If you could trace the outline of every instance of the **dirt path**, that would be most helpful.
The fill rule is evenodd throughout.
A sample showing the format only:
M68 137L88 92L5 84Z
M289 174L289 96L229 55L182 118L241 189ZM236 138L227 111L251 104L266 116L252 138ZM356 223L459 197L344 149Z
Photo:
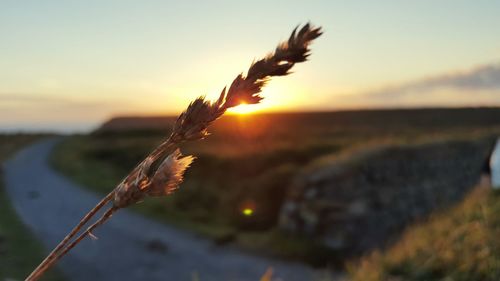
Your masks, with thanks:
M315 280L317 273L310 268L300 264L283 262L249 255L227 247L216 247L209 241L155 222L141 216L125 211L120 211L105 225L94 232L98 240L87 239L80 244L67 256L62 261L59 266L71 280L136 280L189 281L193 280L208 281L258 281L268 267L273 267L276 279L287 281L300 281ZM16 211L22 219L42 241L48 250L53 248L59 241L100 198L75 184L51 169L48 164L48 157L57 140L52 139L39 142L23 150L5 164L5 176L7 193L11 199Z

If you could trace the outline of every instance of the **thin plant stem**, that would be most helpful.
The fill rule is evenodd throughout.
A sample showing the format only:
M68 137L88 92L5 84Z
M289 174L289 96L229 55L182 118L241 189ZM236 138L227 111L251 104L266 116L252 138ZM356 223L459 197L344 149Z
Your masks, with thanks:
M110 207L96 222L87 228L87 230L82 233L72 242L68 246L61 250L56 253L53 258L46 262L43 266L39 266L25 281L33 281L37 280L54 264L64 256L87 236L96 228L101 225L111 217L119 208L114 207Z
M114 192L110 192L107 196L102 199L93 209L89 211L71 231L52 251L25 280L34 280L34 274L43 268L54 259L55 259L59 251L65 247L66 245L81 229L99 210L112 200Z

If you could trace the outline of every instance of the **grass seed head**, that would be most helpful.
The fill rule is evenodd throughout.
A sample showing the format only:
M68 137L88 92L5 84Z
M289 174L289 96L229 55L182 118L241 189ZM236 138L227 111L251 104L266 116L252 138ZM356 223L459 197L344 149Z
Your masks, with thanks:
M295 28L288 40L279 44L275 51L261 59L252 63L247 72L247 75L239 74L233 81L228 90L223 89L217 101L213 102L207 101L204 97L200 97L193 101L177 120L171 138L177 141L185 141L202 139L208 135L207 129L210 124L224 114L227 109L243 104L258 104L263 98L259 94L268 81L274 76L282 76L290 74L290 70L296 63L305 62L310 54L309 45L322 34L321 28L307 23L297 33L298 27Z
M252 63L248 70L247 75L239 74L233 81L227 91L225 87L215 102L208 101L203 97L199 97L190 103L188 107L177 119L170 137L142 162L116 189L113 203L117 207L124 207L142 200L146 195L153 196L163 196L172 193L181 183L184 171L190 165L194 158L190 156L182 158L179 151L174 149L184 142L202 139L209 135L208 130L209 125L224 114L226 110L241 104L258 104L263 98L259 94L271 77L288 75L295 64L306 61L310 52L309 45L322 34L321 28L315 27L308 23L301 28L295 28L288 40L280 43L274 51L263 58ZM159 159L165 159L158 167ZM156 170L151 167L158 166Z
M183 156L178 148L174 152L167 156L159 166L155 169L152 168L152 164L151 156L145 159L138 168L137 168L115 189L113 201L113 207L122 208L140 202L147 196L151 196L155 197L168 195L175 191L179 186L183 179L184 172L190 165L195 158L191 156Z
M159 167L153 176L149 185L145 188L145 192L150 196L164 196L168 195L177 190L179 186L183 180L183 176L185 171L191 164L195 157L187 156L183 157L179 149L178 149L166 158Z

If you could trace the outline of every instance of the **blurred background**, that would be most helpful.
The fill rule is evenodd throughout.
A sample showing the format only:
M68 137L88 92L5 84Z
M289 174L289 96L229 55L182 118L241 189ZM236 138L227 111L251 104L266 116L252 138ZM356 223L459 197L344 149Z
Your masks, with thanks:
M208 139L183 145L183 153L197 156L179 191L169 197L148 200L115 217L95 233L100 240L86 240L43 280L315 280L500 280L500 196L490 178L500 174L500 153L494 149L500 130L500 1L251 1L106 1L4 1L0 2L0 159L3 163L0 196L0 280L23 280L82 216L130 172L132 168L167 137L178 115L199 95L215 100L223 87L288 36L297 25L309 22L322 27L325 33L312 44L310 61L295 66L291 75L274 79L264 88L262 104L237 106L212 126Z

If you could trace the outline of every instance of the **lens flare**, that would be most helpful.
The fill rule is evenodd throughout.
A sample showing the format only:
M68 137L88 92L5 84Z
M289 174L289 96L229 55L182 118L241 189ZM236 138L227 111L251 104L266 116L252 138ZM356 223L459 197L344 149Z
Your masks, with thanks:
M242 210L242 214L246 216L250 216L253 215L253 211L254 213L253 209L249 208L246 208Z

